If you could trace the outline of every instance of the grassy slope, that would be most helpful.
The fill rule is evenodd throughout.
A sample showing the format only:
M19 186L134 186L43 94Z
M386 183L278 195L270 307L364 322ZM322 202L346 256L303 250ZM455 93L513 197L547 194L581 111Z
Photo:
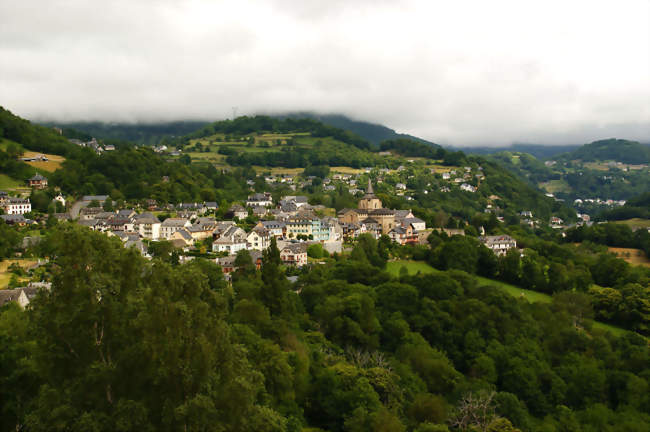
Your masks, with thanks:
M4 174L0 174L0 190L6 190L4 191L14 190L19 187L23 185L23 182L20 181L12 178Z
M10 265L14 263L18 263L21 267L26 268L37 262L32 259L19 259L17 260L5 260L0 262L0 289L6 288L11 278L11 274L7 270ZM22 281L27 281L29 278L18 278Z
M499 281L489 279L484 277L476 276L476 279L483 285L493 286L501 289L514 297L523 298L530 302L534 303L538 302L545 303L550 303L553 299L549 295L521 288ZM424 274L437 272L438 270L430 266L424 262L403 260L393 261L387 263L387 271L394 276L399 276L400 269L405 266L410 274L416 274L420 272ZM592 321L593 329L606 330L617 336L621 336L627 333L627 330L605 323Z

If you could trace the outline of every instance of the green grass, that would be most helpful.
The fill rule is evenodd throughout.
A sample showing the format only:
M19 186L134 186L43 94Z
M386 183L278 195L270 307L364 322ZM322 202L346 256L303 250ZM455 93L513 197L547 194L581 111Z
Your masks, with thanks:
M386 269L391 275L395 276L399 276L402 266L406 267L409 275L413 275L419 272L425 274L439 272L437 270L426 263L420 261L400 260L398 261L392 261L387 263Z
M623 336L628 333L628 330L623 329L612 325L600 322L594 321L592 321L592 328L595 329L608 331L618 337Z
M19 187L23 185L23 182L20 181L12 178L4 174L0 174L0 190L14 190Z
M475 276L481 285L485 285L494 286L499 288L511 295L518 298L523 298L533 303L539 302L544 303L549 303L553 300L549 295L530 290L525 289L503 282L486 278L479 276Z
M569 192L571 189L569 185L563 180L550 180L550 181L538 184L540 188L546 190L546 192L554 194L558 192Z
M645 228L650 228L650 219L645 219L635 218L631 219L630 219L618 221L611 221L619 224L623 224L627 225L632 228L634 227Z

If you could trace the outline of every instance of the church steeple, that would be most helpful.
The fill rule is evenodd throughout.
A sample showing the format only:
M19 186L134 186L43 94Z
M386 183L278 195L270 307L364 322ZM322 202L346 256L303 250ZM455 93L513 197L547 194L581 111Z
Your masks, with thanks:
M367 197L369 195L374 195L374 191L372 185L370 177L368 180L368 184L366 192Z

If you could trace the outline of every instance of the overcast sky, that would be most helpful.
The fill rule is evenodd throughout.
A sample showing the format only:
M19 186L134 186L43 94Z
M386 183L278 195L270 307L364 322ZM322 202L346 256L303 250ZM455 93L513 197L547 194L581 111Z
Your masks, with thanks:
M234 105L240 114L310 110L325 113L338 113L381 124L440 143L455 145L505 145L515 142L544 143L582 143L601 138L616 137L650 141L650 4L649 0L589 1L463 1L295 0L253 1L112 1L0 0L0 105L28 119L131 121L198 119L216 120L231 117Z

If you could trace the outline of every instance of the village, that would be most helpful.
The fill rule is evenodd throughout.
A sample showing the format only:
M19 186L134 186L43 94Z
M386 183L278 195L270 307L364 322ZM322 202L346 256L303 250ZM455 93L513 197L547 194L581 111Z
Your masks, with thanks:
M176 252L181 262L191 260L196 256L209 257L219 264L226 277L236 269L235 260L239 251L246 250L257 265L261 265L262 253L275 239L283 264L301 269L311 257L342 252L360 235L367 234L378 240L384 234L393 242L400 245L425 244L433 229L409 210L386 209L375 192L370 178L364 191L357 189L362 195L356 208L344 208L339 211L319 205L310 205L306 195L287 195L274 202L270 192L250 194L245 201L229 206L220 218L215 217L220 208L216 202L186 203L161 205L149 199L144 206L125 206L119 209L113 209L114 202L106 195L87 195L70 204L60 193L53 200L59 207L68 210L48 215L60 222L67 221L120 239L126 247L135 247L144 257L151 258L150 248L158 242L169 242ZM6 223L21 226L37 223L25 217L32 212L30 199L10 196L5 192L0 192L0 207L5 212L0 217ZM481 241L499 256L516 247L516 241L508 235L496 236L481 236ZM333 174L332 181L346 181L351 187L358 188L357 180L350 175ZM47 188L47 178L37 175L28 182L33 189ZM465 234L462 229L438 229L450 235ZM294 181L287 177L267 177L266 181Z

